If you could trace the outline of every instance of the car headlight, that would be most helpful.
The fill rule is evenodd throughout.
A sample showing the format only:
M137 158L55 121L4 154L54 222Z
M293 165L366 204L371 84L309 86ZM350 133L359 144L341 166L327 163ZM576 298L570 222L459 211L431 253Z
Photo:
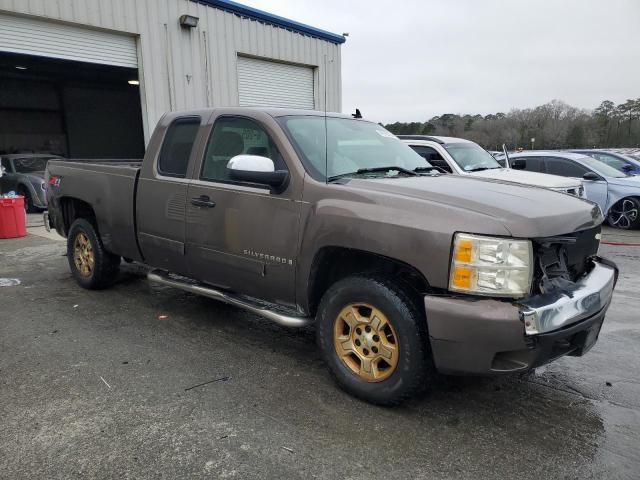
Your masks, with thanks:
M578 197L582 198L586 198L585 190L583 185L581 185L578 190Z
M507 238L500 238L458 233L454 237L449 284L449 289L453 291L479 295L503 296L508 297L522 297L528 295L531 290L533 257L532 244L530 240L519 240Z

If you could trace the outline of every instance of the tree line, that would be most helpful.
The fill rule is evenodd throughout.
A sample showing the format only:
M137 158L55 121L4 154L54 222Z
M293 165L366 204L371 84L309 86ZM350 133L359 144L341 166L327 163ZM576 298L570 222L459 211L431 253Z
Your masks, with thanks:
M489 150L500 150L503 143L510 149L521 147L527 149L533 146L536 149L630 147L640 147L640 99L631 99L617 105L608 100L603 101L595 110L581 109L571 106L560 100L554 100L538 107L527 109L514 109L507 113L497 113L484 116L467 114L463 115L449 113L434 117L425 122L396 122L384 126L395 134L414 134L450 136L463 138L474 141Z

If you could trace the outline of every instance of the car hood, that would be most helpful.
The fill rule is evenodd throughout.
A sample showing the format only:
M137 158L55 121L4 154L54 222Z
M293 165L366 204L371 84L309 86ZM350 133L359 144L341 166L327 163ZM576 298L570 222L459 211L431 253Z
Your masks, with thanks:
M636 187L640 188L640 176L630 176L626 177L619 178L613 177L607 177L607 183L611 185L624 186L632 187Z
M44 178L45 172L43 171L41 172L37 172L21 173L17 174L20 175L32 181L37 183L42 181Z
M578 188L581 184L581 180L573 178L546 174L542 173L503 168L498 169L493 169L475 172L469 174L476 177L500 180L523 184L549 188Z
M514 237L528 238L543 237L564 234L593 227L602 223L603 217L599 207L594 203L572 196L537 187L457 175L369 179L354 179L349 182L349 186L382 195L407 197L423 203L425 207L416 210L426 212L429 205L438 204L474 213L480 216L491 217L501 224ZM461 223L456 230L470 232L471 225ZM472 233L485 233L476 227ZM380 203L386 202L384 198L379 198ZM476 225L482 225L480 218Z

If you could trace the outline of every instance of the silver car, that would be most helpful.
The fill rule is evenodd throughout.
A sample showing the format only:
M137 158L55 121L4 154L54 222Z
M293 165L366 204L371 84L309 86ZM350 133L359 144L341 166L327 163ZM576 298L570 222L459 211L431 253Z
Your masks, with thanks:
M48 161L52 159L61 159L61 157L49 154L40 154L27 153L23 154L10 154L0 156L0 164L2 171L2 176L0 176L0 192L3 193L14 191L25 198L25 210L29 213L34 213L46 208L44 173Z
M587 199L598 204L612 227L624 229L633 229L640 228L640 177L621 172L597 159L583 154L555 151L527 151L508 155L513 168L568 177L582 178Z

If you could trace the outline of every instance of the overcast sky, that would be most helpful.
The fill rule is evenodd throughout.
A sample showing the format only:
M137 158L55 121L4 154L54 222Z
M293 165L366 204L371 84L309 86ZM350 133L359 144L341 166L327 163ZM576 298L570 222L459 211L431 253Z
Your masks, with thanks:
M537 106L553 99L560 99L576 107L595 108L604 98L617 102L640 97L640 0L397 0L393 2L377 0L239 0L245 4L336 33L350 32L350 36L342 47L343 111L350 112L358 106L367 118L386 123L396 121L422 121L444 113L476 113L485 114Z

